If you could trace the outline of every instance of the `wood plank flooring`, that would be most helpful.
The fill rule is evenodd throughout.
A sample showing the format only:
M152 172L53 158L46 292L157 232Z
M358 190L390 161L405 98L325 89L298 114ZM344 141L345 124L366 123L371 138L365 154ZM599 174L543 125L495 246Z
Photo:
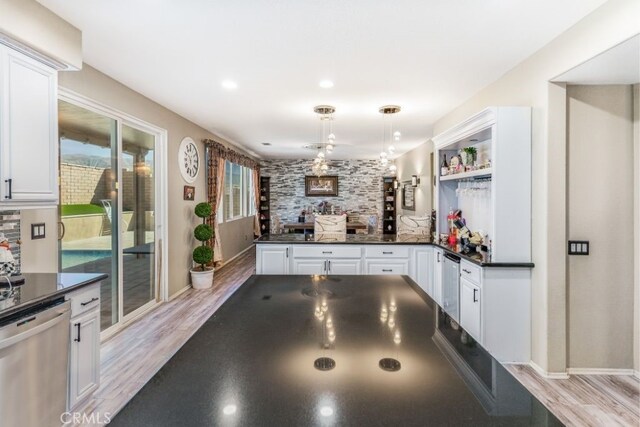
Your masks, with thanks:
M104 343L101 349L101 385L92 398L82 410L89 418L92 414L98 421L98 414L110 413L112 418L132 398L249 276L255 273L255 249L253 248L215 272L213 289L201 291L188 290L170 302L163 304ZM571 426L640 426L640 380L627 376L591 375L576 375L566 380L550 380L540 377L530 366L508 365L508 369L546 406L563 422Z
M620 375L573 375L566 379L548 379L541 377L531 366L521 365L506 365L507 369L536 397L564 423L569 426L625 426L636 427L640 426L640 381L632 376Z

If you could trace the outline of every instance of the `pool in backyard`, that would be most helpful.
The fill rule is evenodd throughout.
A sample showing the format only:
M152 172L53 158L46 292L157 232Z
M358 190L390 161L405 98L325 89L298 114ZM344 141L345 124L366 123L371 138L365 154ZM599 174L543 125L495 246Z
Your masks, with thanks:
M88 249L64 249L61 251L62 259L62 270L83 264L98 261L98 260L111 257L112 251L110 250Z

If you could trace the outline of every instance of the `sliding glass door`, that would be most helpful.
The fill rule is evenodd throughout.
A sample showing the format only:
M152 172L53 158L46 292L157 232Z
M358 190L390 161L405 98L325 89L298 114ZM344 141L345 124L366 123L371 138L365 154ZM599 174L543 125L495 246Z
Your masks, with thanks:
M160 285L158 280L156 239L158 227L158 187L157 182L158 134L137 124L89 107L64 100L59 100L60 161L60 205L59 272L107 273L110 277L103 282L101 292L101 329L105 330L121 323L152 305L159 299Z

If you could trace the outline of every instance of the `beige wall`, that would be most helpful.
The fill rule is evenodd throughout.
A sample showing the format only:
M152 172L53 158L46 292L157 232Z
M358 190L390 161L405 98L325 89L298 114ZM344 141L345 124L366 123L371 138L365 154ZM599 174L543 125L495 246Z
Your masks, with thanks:
M566 209L565 190L566 162L565 155L566 143L563 86L550 84L549 80L640 32L640 3L636 0L610 0L543 48L438 121L435 125L435 135L441 132L467 117L489 106L525 105L533 107L532 128L532 149L533 183L532 194L533 260L536 266L532 273L532 360L544 370L551 372L564 372L566 368L566 302L565 235Z
M634 221L633 95L631 85L604 86L567 86L568 238L575 240L590 240L590 256L569 256L567 262L568 310L568 368L596 368L629 369L633 367L634 317L634 243L626 232Z
M0 0L0 32L46 55L76 69L82 68L82 38L79 30L34 0Z
M428 141L397 158L395 162L397 167L397 177L400 182L411 180L411 175L418 175L421 181L415 192L415 203L416 207L415 211L403 211L401 208L401 202L399 198L398 204L399 212L409 215L424 216L430 216L432 207L432 191L431 168L430 157L433 152L433 143ZM400 190L398 193L400 198Z
M636 84L633 91L634 113L634 162L635 166L634 173L634 181L635 185L634 192L635 196L634 211L635 226L634 251L635 266L634 271L634 335L635 339L634 344L634 369L636 372L636 376L640 376L640 84Z
M168 134L168 205L169 273L168 282L170 295L183 288L189 283L189 269L191 265L191 253L196 243L192 236L192 230L198 222L193 213L193 209L196 203L206 200L206 186L204 169L200 172L196 181L196 202L183 201L182 196L185 183L181 177L178 167L177 154L179 144L185 136L191 136L196 142L206 138L211 138L227 143L216 136L85 64L82 71L66 72L60 73L60 86L167 130ZM57 242L55 234L57 217L56 209L23 211L23 223L42 221L47 223L48 239L36 241L25 240L23 247L24 271L56 271L57 263ZM229 259L252 244L253 231L251 218L221 225L220 230L225 259ZM204 146L200 144L201 154L204 155Z

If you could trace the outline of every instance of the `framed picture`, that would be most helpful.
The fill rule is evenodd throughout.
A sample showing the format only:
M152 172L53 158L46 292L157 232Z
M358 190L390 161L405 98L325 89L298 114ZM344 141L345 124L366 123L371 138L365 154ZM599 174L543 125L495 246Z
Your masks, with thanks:
M305 176L305 196L312 197L316 197L338 196L338 176L324 176L320 177L314 176Z
M195 198L195 187L191 186L186 186L185 184L184 189L183 198L184 200L193 201Z
M415 187L413 187L411 181L403 182L402 189L402 209L406 210L415 211Z

